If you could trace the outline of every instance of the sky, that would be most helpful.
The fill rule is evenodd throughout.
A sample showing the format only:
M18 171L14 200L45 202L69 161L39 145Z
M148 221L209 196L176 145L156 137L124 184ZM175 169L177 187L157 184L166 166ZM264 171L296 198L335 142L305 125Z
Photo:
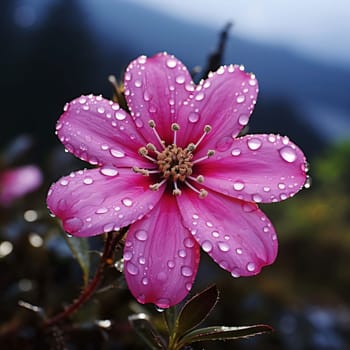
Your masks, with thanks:
M203 2L203 0L171 0L167 1L161 0L130 0L131 2L138 3L152 7L169 15L186 19L190 21L197 21L216 28L221 29L223 24L231 20L235 23L235 35L251 40L281 45L320 60L334 60L342 65L350 66L350 47L349 43L350 29L350 0L306 0L302 1L286 0L219 0ZM112 2L119 0L108 0Z

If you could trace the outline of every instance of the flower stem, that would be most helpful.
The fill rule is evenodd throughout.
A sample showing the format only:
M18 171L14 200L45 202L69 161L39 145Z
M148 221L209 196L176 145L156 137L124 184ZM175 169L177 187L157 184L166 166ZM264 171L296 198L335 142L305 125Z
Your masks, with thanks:
M103 253L100 260L99 265L94 276L88 285L87 285L78 298L73 301L71 305L61 312L51 318L44 321L44 327L49 327L54 325L62 321L70 316L78 310L85 302L89 300L96 290L100 284L102 280L104 271L106 266L110 266L113 261L113 256L116 246L120 241L123 237L127 230L125 228L120 230L118 234L114 232L109 232L105 241Z

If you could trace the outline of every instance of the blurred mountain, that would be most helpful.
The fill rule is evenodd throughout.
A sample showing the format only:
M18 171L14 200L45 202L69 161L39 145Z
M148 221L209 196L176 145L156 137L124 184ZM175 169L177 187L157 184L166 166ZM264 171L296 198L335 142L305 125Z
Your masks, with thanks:
M37 25L30 28L20 28L11 21L15 7L15 2L4 0L1 4L0 24L1 28L0 43L4 53L0 57L0 67L1 71L0 90L3 101L3 120L7 126L0 128L0 139L3 144L20 133L33 134L38 144L38 155L44 155L48 148L59 143L54 134L54 126L62 110L64 103L81 94L92 93L111 96L112 90L107 80L108 75L113 74L120 78L125 67L130 60L142 54L152 55L160 51L167 51L176 55L190 68L198 65L205 66L210 53L217 46L219 32L200 24L189 23L137 4L125 1L65 0L54 2L44 19ZM349 129L348 111L350 106L348 95L350 90L350 70L309 60L285 49L246 41L235 37L233 28L224 56L224 63L243 63L248 71L254 71L260 82L260 96L250 127L250 131L286 133L309 154L317 153L329 142L339 137ZM321 118L316 118L314 105L321 111L331 110L335 112L326 120L343 127L335 127L332 136L324 133L330 129ZM227 14L234 19L235 14Z

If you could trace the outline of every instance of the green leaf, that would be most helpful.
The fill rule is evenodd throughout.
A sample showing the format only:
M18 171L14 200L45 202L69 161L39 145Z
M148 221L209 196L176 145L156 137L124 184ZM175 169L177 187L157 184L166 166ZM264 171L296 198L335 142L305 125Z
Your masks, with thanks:
M173 331L176 323L177 313L176 306L172 306L164 311L163 316L164 314L164 319L170 335Z
M143 313L135 314L129 316L129 321L131 325L134 329L147 345L150 349L155 350L160 350L158 349L166 350L166 346L162 337L151 324L147 315Z
M180 349L184 346L196 342L212 340L230 340L246 338L258 335L265 333L272 332L273 328L267 325L259 324L260 325L244 326L233 327L219 326L213 326L194 330L188 333L178 341L176 349Z
M184 306L181 310L177 319L174 333L179 336L180 336L194 328L204 321L216 304L218 300L219 293L215 285L211 285L196 295L186 302Z
M89 247L88 239L86 238L76 237L72 236L68 237L65 233L63 235L72 253L72 254L77 260L79 264L82 269L83 273L84 284L86 285L88 283L89 277L90 266Z

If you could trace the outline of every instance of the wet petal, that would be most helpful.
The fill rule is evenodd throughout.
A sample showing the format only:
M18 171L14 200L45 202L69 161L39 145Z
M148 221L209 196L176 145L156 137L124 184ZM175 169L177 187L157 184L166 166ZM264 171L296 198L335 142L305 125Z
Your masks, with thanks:
M99 164L111 164L121 167L130 167L134 166L143 167L150 164L138 155L138 149L146 144L143 138L137 131L131 117L116 104L99 96L88 95L90 96L82 96L74 100L65 106L65 111L60 118L56 127L57 134L61 142L65 145L66 149L81 159L89 162L94 165Z
M194 88L191 77L185 66L177 59L173 56L165 53L161 53L151 57L141 56L135 60L127 67L124 79L126 99L132 115L139 130L149 142L152 142L158 146L152 130L148 125L149 120L154 120L158 131L162 138L168 143L172 143L173 137L171 130L171 124L176 121L178 108L188 97Z
M164 194L161 200L149 215L131 226L127 236L124 251L125 274L128 285L134 296L142 303L153 303L159 307L164 308L174 305L183 300L190 290L197 272L199 260L199 246L181 222L181 217L174 196Z
M0 173L0 205L7 206L11 204L15 200L35 190L42 184L43 178L41 170L37 167L33 165L27 165L23 166L6 170Z
M59 217L63 222L64 229L69 233L76 236L91 236L118 229L126 226L140 219L154 207L159 200L162 194L162 188L157 191L151 191L148 186L150 182L149 178L136 174L132 170L126 169L118 169L109 166L98 169L82 170L62 178L51 186L47 198L47 204L52 213Z
M200 244L203 250L209 254L222 268L230 272L234 277L254 275L260 272L261 268L266 265L272 264L275 259L277 252L277 238L273 227L268 219L257 206L256 204L242 201L211 192L208 195L205 199L201 199L189 192L185 190L182 195L177 197L181 213L184 220L184 225L191 230L193 236Z
M191 97L180 110L178 122L182 128L178 134L181 141L181 145L184 146L191 142L195 143L203 132L204 126L208 124L212 126L212 130L208 136L202 142L197 151L198 154L206 153L208 149L217 149L221 150L226 149L230 146L233 140L248 122L256 101L258 90L258 83L253 74L244 72L242 66L231 65L219 68L217 72L211 74L204 82L203 80Z
M222 152L217 152L214 156L203 162L198 164L198 172L204 176L206 187L230 196L249 201L258 202L274 202L283 200L292 196L302 188L306 179L305 157L302 151L286 137L271 134L269 135L248 135L235 140L230 148Z

